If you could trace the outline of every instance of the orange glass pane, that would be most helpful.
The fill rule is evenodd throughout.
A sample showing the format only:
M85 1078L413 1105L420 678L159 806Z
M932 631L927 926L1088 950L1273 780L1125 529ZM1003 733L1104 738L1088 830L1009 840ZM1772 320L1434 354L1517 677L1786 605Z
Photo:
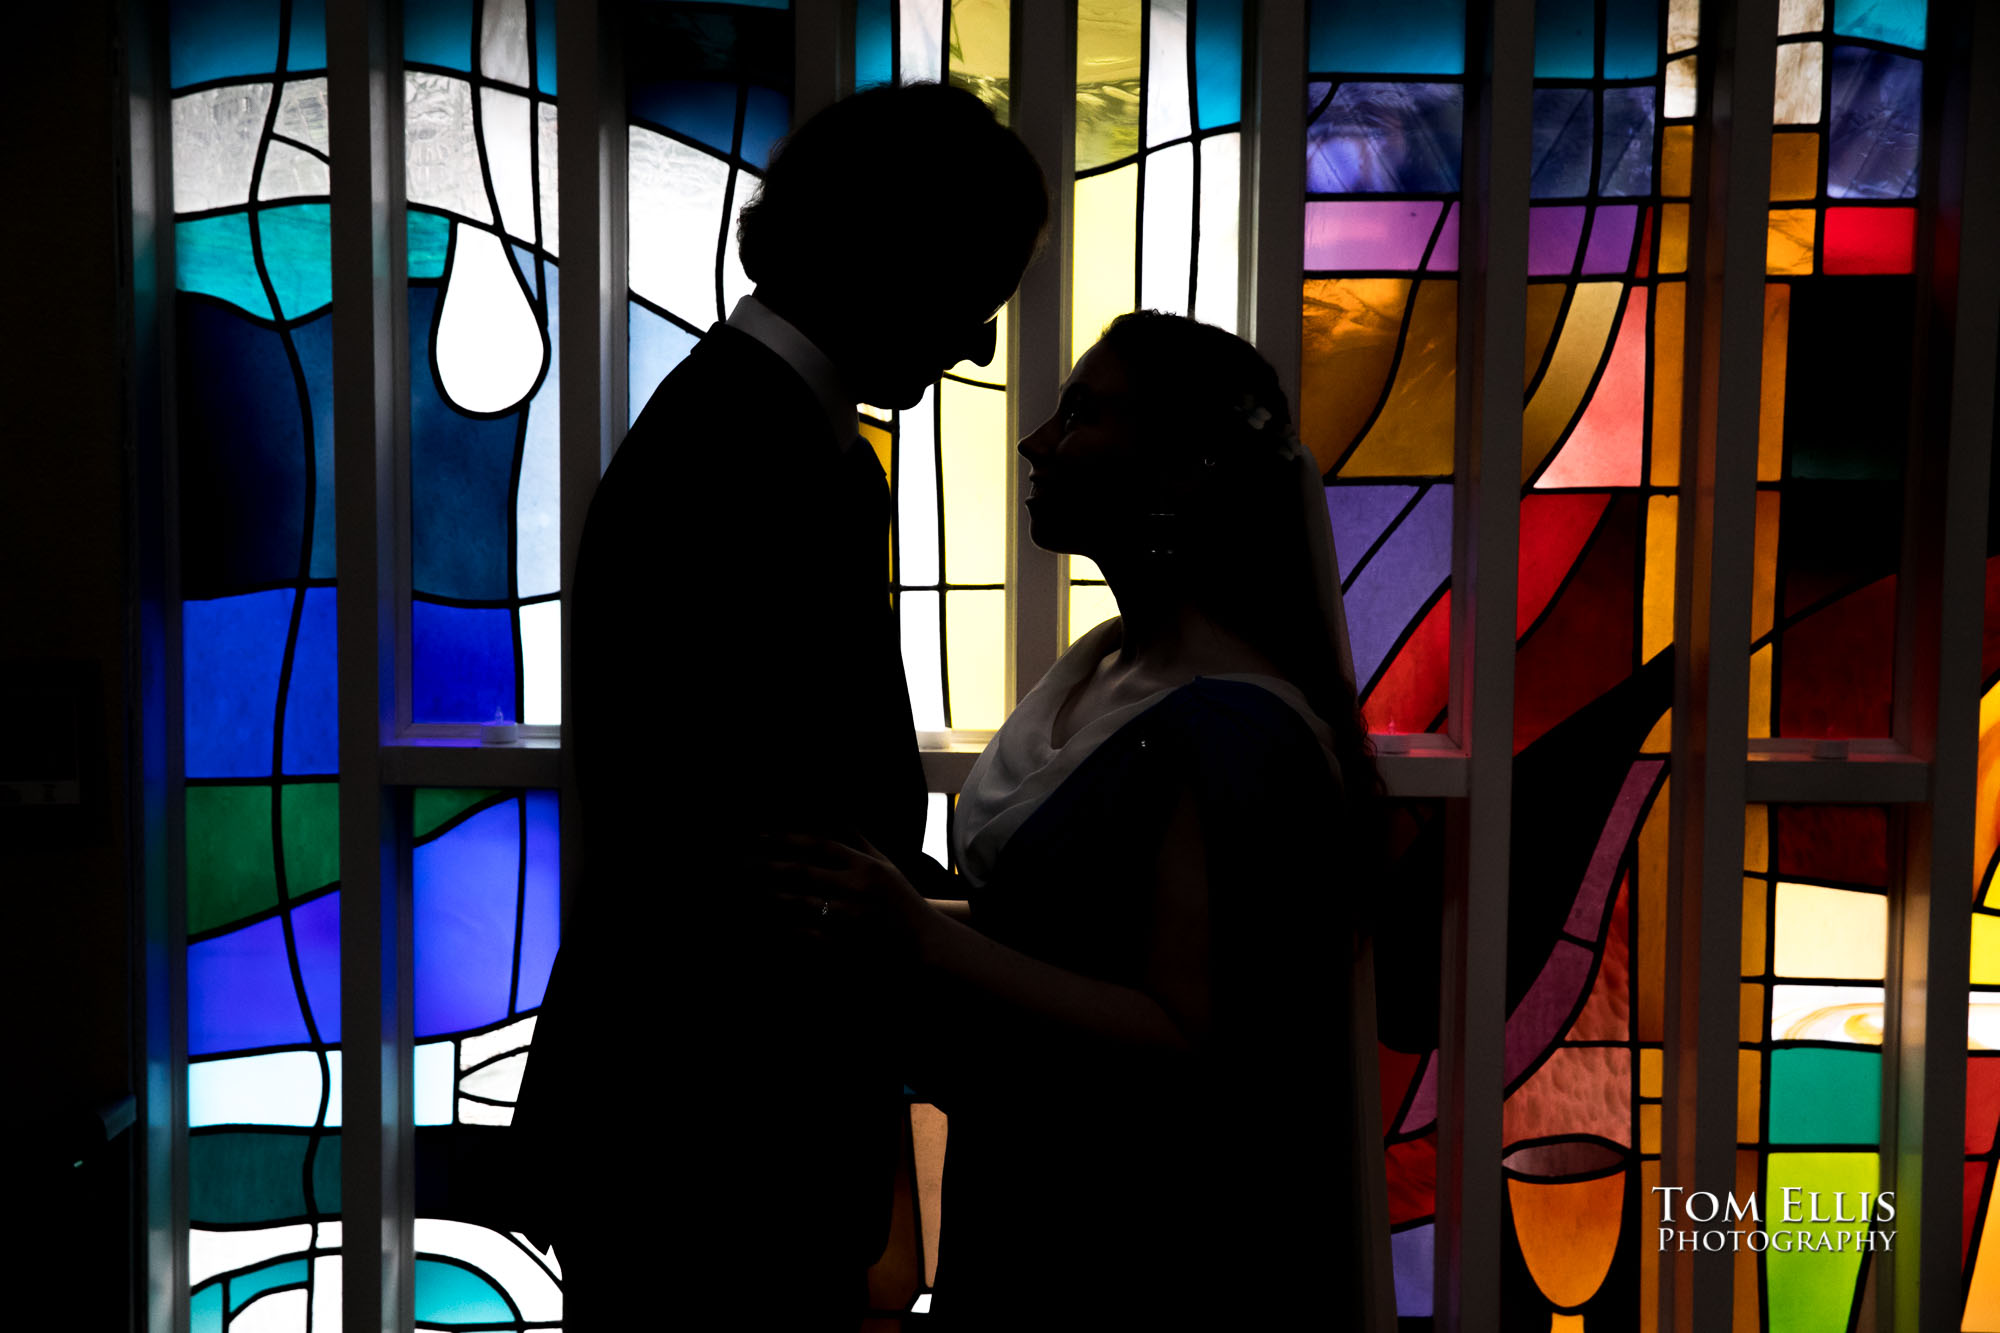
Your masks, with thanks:
M1553 337L1566 288L1562 283L1531 284L1526 290L1527 310L1523 387L1524 391L1532 385Z
M1761 640L1770 634L1774 624L1775 582L1779 534L1780 492L1761 491L1757 494L1753 560L1752 610L1752 641Z
M1818 194L1818 152L1819 136L1815 133L1786 133L1773 136L1769 198L1774 201L1812 199Z
M1311 279L1304 281L1300 407L1300 439L1311 449L1322 472L1332 469L1370 419L1387 386L1410 295L1410 279Z
M1742 1049L1739 1053L1739 1069L1737 1105L1737 1137L1739 1142L1753 1143L1761 1140L1760 1125L1762 1078L1762 1052Z
M1634 486L1641 484L1645 385L1647 288L1634 286L1629 293L1613 348L1580 419L1559 452L1536 484L1543 487Z
M1650 480L1653 485L1678 486L1682 423L1685 306L1685 284L1661 282L1655 287L1653 429L1651 445Z
M1674 496L1653 496L1648 499L1646 523L1641 656L1645 661L1672 643L1674 631L1674 596L1678 498Z
M1523 481L1533 474L1573 420L1602 363L1620 303L1624 284L1613 282L1585 282L1576 286L1553 354L1525 409L1523 423Z
M1766 272L1775 275L1809 275L1813 269L1815 210L1776 210L1771 213L1767 243Z
M1769 824L1768 807L1760 804L1746 805L1745 822L1745 848L1744 869L1754 872L1763 872L1769 868Z
M1578 1306L1595 1294L1604 1279L1617 1244L1627 1182L1625 1172L1619 1171L1590 1180L1556 1182L1509 1177L1507 1182L1516 1235L1531 1275L1553 1305Z
M1687 204L1670 204L1662 206L1662 225L1658 272L1664 275L1685 272L1687 265L1687 244L1690 212Z
M1771 733L1771 683L1773 652L1771 645L1767 644L1752 654L1749 677L1748 737L1754 739L1770 738Z
M1791 290L1788 284L1766 284L1760 393L1757 480L1776 481L1781 479L1790 297Z
M1739 998L1739 1039L1745 1042L1755 1042L1761 1040L1764 1032L1764 985L1757 983L1741 983ZM1761 952L1755 968L1761 970Z
M1665 126L1662 139L1661 194L1668 197L1685 197L1692 193L1693 126L1687 125Z
M1741 958L1741 972L1746 975L1760 975L1764 970L1767 906L1763 880L1746 878L1743 883Z
M1759 1333L1762 1327L1759 1296L1758 1257L1747 1243L1733 1257L1733 1296L1732 1327L1735 1333ZM1755 1198L1757 1193L1758 1153L1754 1151L1739 1151L1736 1155L1736 1174L1735 1197L1739 1199Z
M1457 282L1428 280L1417 284L1403 348L1390 390L1373 425L1339 472L1344 477L1383 476L1448 476L1453 472L1457 343Z
M1665 946L1670 789L1672 780L1667 778L1640 828L1638 843L1637 1035L1640 1041L1656 1043L1664 1039Z

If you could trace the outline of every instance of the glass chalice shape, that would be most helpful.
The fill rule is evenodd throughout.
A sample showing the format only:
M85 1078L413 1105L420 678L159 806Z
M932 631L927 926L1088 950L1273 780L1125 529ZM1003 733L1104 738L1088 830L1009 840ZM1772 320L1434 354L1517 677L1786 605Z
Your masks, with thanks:
M1569 1136L1517 1147L1504 1157L1503 1166L1516 1237L1530 1274L1553 1307L1550 1333L1584 1333L1584 1319L1577 1311L1595 1295L1609 1271L1621 1233L1630 1157L1628 1150L1596 1137Z

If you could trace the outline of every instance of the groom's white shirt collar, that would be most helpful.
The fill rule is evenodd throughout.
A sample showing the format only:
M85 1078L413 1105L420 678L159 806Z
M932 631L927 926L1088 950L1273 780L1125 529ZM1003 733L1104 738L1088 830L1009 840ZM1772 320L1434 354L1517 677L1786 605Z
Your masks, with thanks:
M858 436L859 424L853 398L848 394L833 363L809 338L751 294L738 299L726 323L755 339L779 357L798 374L817 399L839 448L844 449Z

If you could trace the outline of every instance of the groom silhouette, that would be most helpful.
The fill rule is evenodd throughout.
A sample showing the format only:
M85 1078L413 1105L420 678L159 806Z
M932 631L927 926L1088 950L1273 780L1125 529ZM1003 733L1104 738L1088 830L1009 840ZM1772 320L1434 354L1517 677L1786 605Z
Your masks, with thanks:
M968 92L925 84L864 91L814 116L782 144L738 225L741 265L755 286L658 387L605 473L588 512L573 588L573 745L587 863L525 1077L516 1124L529 1150L530 1182L565 1272L565 1329L587 1333L618 1326L856 1328L867 1307L866 1270L885 1250L903 1100L891 1026L894 980L873 969L841 971L780 920L754 867L760 830L862 835L921 885L941 872L920 854L926 796L887 583L890 497L876 454L858 435L855 402L909 409L948 366L995 355L995 317L1039 246L1049 204L1040 171L1023 144Z

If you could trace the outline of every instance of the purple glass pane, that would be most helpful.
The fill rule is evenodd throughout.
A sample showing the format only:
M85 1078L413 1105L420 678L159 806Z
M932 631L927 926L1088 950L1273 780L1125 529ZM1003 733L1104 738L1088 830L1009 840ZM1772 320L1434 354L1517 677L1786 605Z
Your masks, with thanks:
M1443 206L1431 201L1339 201L1306 204L1305 268L1312 271L1413 270L1420 264Z
M1404 1318L1429 1318L1433 1313L1435 1225L1427 1224L1392 1233L1391 1244L1397 1314Z
M1831 136L1828 164L1828 194L1834 197L1880 199L1914 197L1921 149L1922 66L1917 60L1866 48L1842 45L1835 48L1832 61Z
M1590 189L1594 131L1594 114L1590 91L1578 88L1541 89L1534 92L1531 152L1531 196L1537 198L1582 196Z
M1639 209L1635 206L1611 206L1596 208L1582 270L1583 274L1604 274L1625 273L1630 269L1632 243Z
M1365 564L1354 572L1346 597L1352 653L1358 681L1368 682L1405 629L1446 580L1450 570L1452 486L1435 485Z
M1309 193L1442 193L1459 189L1462 152L1463 89L1457 84L1389 83L1348 83L1341 86L1323 112L1307 127L1307 189ZM1308 113L1325 99L1329 84L1324 81L1309 84Z
M1417 487L1405 485L1342 485L1326 488L1326 500L1338 560L1344 584L1349 582L1360 559L1415 494Z
M1459 260L1459 204L1453 201L1449 206L1437 241L1425 266L1426 271L1452 271L1457 269Z
M1655 91L1650 87L1612 88L1604 90L1604 119L1602 153L1599 169L1599 193L1612 196L1644 195L1650 193L1655 113Z
M292 913L294 937L308 1004L322 1042L333 1044L341 1040L340 923L340 894L336 891L295 908Z
M523 905L520 971L515 1008L519 1012L538 1007L542 1002L560 939L559 816L557 794L547 791L531 791L526 794L527 820L527 859L525 869L525 897Z
M294 988L282 923L274 917L188 946L187 957L188 1051L194 1055L307 1042L308 1035Z
M1587 211L1583 206L1533 207L1530 214L1529 263L1528 271L1531 276L1567 274L1572 270Z
M414 849L412 866L415 1029L419 1038L483 1027L508 1017L520 859L519 803L508 801L473 816L435 840Z

